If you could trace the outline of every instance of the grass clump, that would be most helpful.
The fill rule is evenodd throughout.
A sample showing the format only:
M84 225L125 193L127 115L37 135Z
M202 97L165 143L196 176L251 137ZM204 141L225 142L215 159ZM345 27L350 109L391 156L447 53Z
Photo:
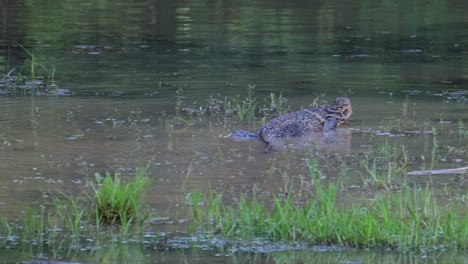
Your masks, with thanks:
M142 200L146 190L149 185L150 181L146 176L146 169L137 169L134 177L126 182L122 182L118 174L117 173L112 177L110 173L106 173L104 177L97 173L96 174L96 184L91 184L94 192L94 205L93 205L96 221L101 224L125 224L137 220L141 222L148 216L144 213Z
M0 218L0 246L8 248L19 244L24 245L48 245L48 247L61 247L78 243L85 237L95 241L102 239L117 241L114 232L115 228L101 229L103 225L113 225L117 227L122 238L126 237L134 224L143 224L149 215L149 211L145 207L143 198L149 186L150 180L146 175L148 167L137 169L135 175L127 181L123 181L117 173L112 176L108 173L103 177L96 173L96 183L91 183L93 194L74 196L63 194L53 195L50 203L46 201L26 209L22 216L13 221L4 218Z
M255 195L250 199L242 196L237 205L227 206L222 203L223 199L222 195L215 196L211 195L202 197L203 202L193 206L197 212L194 216L194 225L199 226L201 231L218 233L227 238L233 239L240 238L244 240L266 239L273 241L307 242L313 245L336 245L360 248L368 248L389 249L403 251L436 248L449 248L457 250L468 250L468 220L461 215L454 205L439 207L430 187L411 186L404 181L396 192L389 190L376 192L374 197L370 199L363 196L360 202L350 205L343 199L338 199L340 194L340 183L330 183L325 186L319 178L312 178L312 195L305 203L298 203L291 194L284 197L273 197L272 202L262 202ZM200 205L204 205L206 211L202 214Z

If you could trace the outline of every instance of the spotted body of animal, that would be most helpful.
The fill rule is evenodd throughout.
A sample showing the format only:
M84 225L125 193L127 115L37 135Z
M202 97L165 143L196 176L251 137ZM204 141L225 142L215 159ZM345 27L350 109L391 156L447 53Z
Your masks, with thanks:
M352 113L351 101L345 97L339 97L335 99L334 103L316 107L308 108L297 111L284 114L273 119L268 122L255 133L242 130L236 131L229 135L235 138L243 138L258 137L269 145L276 140L281 139L301 137L309 135L315 132L330 130L347 121Z

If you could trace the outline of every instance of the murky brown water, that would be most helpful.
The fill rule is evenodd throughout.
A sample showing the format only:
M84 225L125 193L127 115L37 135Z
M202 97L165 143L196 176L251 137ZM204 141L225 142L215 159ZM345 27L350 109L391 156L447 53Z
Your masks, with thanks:
M391 145L405 145L413 162L409 170L419 170L431 155L434 139L432 133L420 133L436 128L438 146L435 168L467 167L468 134L467 45L466 34L468 23L465 12L468 7L463 1L413 1L346 3L339 1L248 1L132 1L103 2L97 6L92 2L71 0L58 3L35 1L1 2L0 8L3 12L1 63L4 72L21 66L28 55L13 43L19 42L32 51L46 68L55 68L55 82L59 88L71 90L72 97L0 97L0 206L2 216L17 216L20 211L50 193L62 192L77 194L90 189L88 183L96 172L114 171L131 172L134 168L151 162L150 175L154 179L149 200L158 215L171 217L174 221L181 220L180 208L186 192L198 187L225 190L233 197L254 191L266 196L284 192L288 182L307 175L306 160L310 155L316 157L319 167L330 180L338 179L344 160L348 166L344 185L361 185L362 177L352 166L359 162L360 153L375 149L386 141ZM331 101L337 96L347 95L352 101L354 113L347 126L338 130L329 138L318 138L304 148L295 147L265 153L263 143L256 141L240 141L219 137L238 129L256 130L262 121L239 122L233 117L227 119L179 113L190 125L176 118L177 109L207 107L210 95L245 98L249 86L255 86L254 95L261 104L267 104L271 92L288 98L287 106L294 110L310 105L318 95L325 94L322 100ZM465 180L453 175L429 177L441 185L450 185L458 195L466 194ZM423 176L411 180L423 183L430 178ZM410 113L402 112L408 97ZM38 69L38 73L46 76L51 73Z

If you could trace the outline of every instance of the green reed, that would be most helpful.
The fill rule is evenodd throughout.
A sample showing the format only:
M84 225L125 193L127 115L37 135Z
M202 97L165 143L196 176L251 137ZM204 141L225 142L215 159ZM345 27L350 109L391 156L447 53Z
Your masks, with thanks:
M44 206L40 206L37 211L35 208L28 208L26 211L25 220L23 226L22 224L23 238L26 239L30 239L43 236L46 231L45 229L45 225L47 217Z
M463 121L464 120L459 120L458 123L458 132L457 134L462 137L464 137L468 136L468 130Z
M73 236L79 236L83 226L86 219L86 209L83 204L86 202L80 197L76 198L68 195L64 195L60 198L55 196L52 198L53 206L56 216L56 218L60 224L62 230L69 232ZM46 219L53 219L50 216Z
M40 69L47 74L47 81L51 83L52 85L55 81L55 73L56 69L54 65L47 67L49 63L40 61L36 55L31 51L27 49L19 43L16 44L27 53L29 57L25 62L25 64L29 63L29 68L28 73L30 76L31 80L35 80L38 79L38 69Z
M28 60L30 65L30 73L32 80L35 80L36 78L36 68L39 67L45 68L42 64L38 63L38 60L34 53L31 52L23 46L21 44L17 43L17 45L21 47L29 56Z
M240 122L242 122L248 119L252 119L255 115L256 107L257 109L257 104L253 102L245 101L240 101L236 102L236 113L238 117Z
M248 94L244 99L238 98L237 97L234 101L235 108L235 112L240 122L242 122L248 119L249 120L253 119L257 110L257 104L258 104L256 99L253 95L255 86L249 84L248 89Z
M405 118L414 119L414 118L416 115L416 104L415 102L411 102L408 95L407 95L405 99L405 101L402 105L402 116Z
M388 142L388 138L385 138L385 141L374 149L367 151L361 160L360 164L362 167L361 175L363 180L364 186L376 189L392 189L393 185L397 184L402 176L406 175L409 164L409 157L407 147L403 145L398 146L396 145L392 145Z
M20 94L19 91L24 95L30 94L34 95L36 89L40 89L42 92L46 92L49 94L57 94L58 88L55 82L56 67L53 62L42 60L33 52L29 50L19 43L15 43L29 56L17 72L15 67L5 74L3 74L2 82L4 81L2 85L6 92L16 94Z
M430 168L431 170L435 167L437 154L438 148L439 146L437 140L437 132L436 128L432 128L432 138L433 138L431 154L431 161Z

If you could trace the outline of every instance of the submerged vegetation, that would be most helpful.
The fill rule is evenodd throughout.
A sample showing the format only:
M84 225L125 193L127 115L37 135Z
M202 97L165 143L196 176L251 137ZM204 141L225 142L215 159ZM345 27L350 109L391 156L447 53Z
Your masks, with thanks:
M167 123L172 125L176 124L191 125L190 119L197 118L201 118L209 116L223 120L237 121L240 123L246 122L250 123L255 120L259 116L263 117L262 123L265 119L285 112L291 110L286 105L287 99L281 93L277 95L273 93L263 99L259 99L255 93L255 85L249 84L247 88L247 94L244 98L238 95L232 97L217 95L213 95L205 102L194 102L190 104L185 101L184 93L183 89L177 89L177 98L175 106L176 117L169 117ZM321 97L319 95L316 100Z
M24 51L27 57L22 66L18 68L11 68L8 72L3 74L3 76L0 80L0 86L1 92L5 94L22 95L69 95L70 91L63 89L59 89L55 80L56 67L54 61L47 61L40 58L33 52L29 50L19 43L15 45Z

